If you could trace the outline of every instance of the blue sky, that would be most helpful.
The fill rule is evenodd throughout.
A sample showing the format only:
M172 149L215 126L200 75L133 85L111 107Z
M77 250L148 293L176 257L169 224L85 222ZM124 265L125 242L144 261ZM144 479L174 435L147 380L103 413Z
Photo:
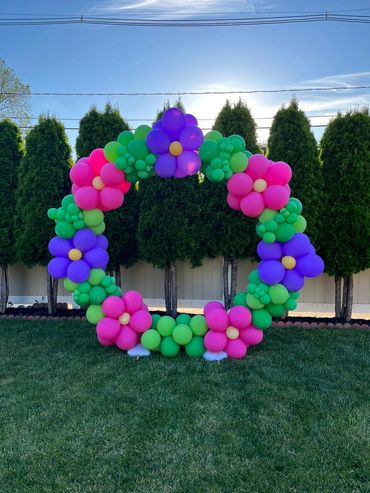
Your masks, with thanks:
M182 29L94 26L82 25L29 27L0 27L0 55L34 91L79 92L105 92L270 89L289 87L334 86L370 84L370 26L365 24L325 23L240 27ZM267 0L185 0L109 0L105 1L83 0L66 1L28 0L0 0L0 14L80 14L170 17L190 18L193 12L232 14L239 12L273 13L277 11L298 12L370 8L367 1ZM152 118L163 103L163 97L34 97L32 99L32 115L48 112L61 118L80 118L93 103L102 108L107 100L118 106L124 116L129 119ZM369 105L370 90L297 94L303 109L311 114L326 115L363 105ZM227 97L201 95L182 97L187 110L199 117L212 119L202 122L203 129L209 127ZM272 116L281 104L288 102L292 94L283 93L274 95L260 94L243 96L256 118ZM259 141L266 141L269 130L259 130ZM314 124L327 123L328 117L312 119ZM73 146L77 132L71 130L67 132ZM271 120L257 120L259 126L269 126ZM67 121L65 126L78 126L78 121ZM315 129L315 135L319 138L323 130ZM370 10L357 13L370 15ZM134 127L141 122L131 122Z

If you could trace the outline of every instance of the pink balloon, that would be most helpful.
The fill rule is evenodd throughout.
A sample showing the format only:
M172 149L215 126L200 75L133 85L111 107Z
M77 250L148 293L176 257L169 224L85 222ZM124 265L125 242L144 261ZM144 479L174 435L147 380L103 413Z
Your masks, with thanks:
M99 201L99 192L90 186L85 186L80 188L76 191L74 196L76 204L83 210L89 210L97 208Z
M247 168L245 172L246 173L251 176L254 181L260 178L263 178L269 167L270 167L271 163L266 157L260 154L255 154L249 158Z
M292 171L290 167L287 163L283 162L276 162L271 165L266 174L264 178L269 185L286 185L290 180L292 176Z
M230 208L234 210L240 210L240 198L234 196L229 193L228 192L227 201L227 202Z
M248 347L241 339L235 339L233 340L228 340L225 351L227 351L226 352L230 358L240 359L244 357L246 355Z
M105 340L114 340L118 334L120 330L120 324L118 320L111 318L105 317L99 321L96 327L96 331L99 338Z
M226 345L228 340L225 333L221 332L218 332L211 331L207 332L204 338L204 344L207 350L208 350L212 352L218 352L223 351Z
M126 326L124 326L119 333L116 339L116 344L120 349L124 350L128 350L133 348L138 342L138 337L136 333L130 327Z
M229 324L228 323L228 315L224 308L215 308L207 313L206 317L206 321L207 325L211 330L220 331L225 331L227 328Z
M253 188L253 180L248 174L244 173L236 173L227 181L227 188L230 193L231 194L236 197L243 197L249 193Z
M126 292L123 297L126 307L126 311L131 314L140 309L143 303L143 299L141 293L137 291L132 290L127 292Z
M131 187L131 183L127 181L124 178L124 181L118 185L118 188L125 194L129 191ZM124 173L123 174L124 176Z
M125 311L126 308L124 300L121 297L117 296L108 296L104 301L102 305L102 310L103 312L106 316L118 319Z
M100 173L100 176L105 185L110 186L118 186L124 179L124 174L121 170L117 169L115 165L111 163L107 163L102 166Z
M289 192L285 186L279 185L272 185L268 186L266 190L262 192L266 207L274 210L278 210L286 205L289 199Z
M241 330L240 336L243 341L248 345L256 345L260 343L262 341L263 337L263 330L255 328L254 326L250 326L250 327L242 331Z
M251 313L249 309L243 306L236 306L230 309L229 315L229 319L230 325L239 329L244 329L248 327L251 323L252 317Z
M265 208L264 200L261 194L253 191L246 196L241 200L240 205L243 214L249 217L258 217L262 213Z
M124 195L119 189L110 187L105 187L100 193L100 200L105 209L108 210L118 209L122 204L124 200Z
M115 342L114 339L107 339L101 338L98 334L97 337L99 343L104 346L112 346L114 343Z
M148 311L140 310L134 313L131 317L129 322L129 326L135 331L139 333L145 332L146 330L150 329L150 328L152 324L152 318Z
M75 184L73 182L71 189L72 194L75 195L75 194L79 187Z
M97 176L98 176L103 165L108 162L106 158L105 159L104 151L102 148L98 148L91 152L89 156L90 162L91 167L96 177Z
M74 165L70 170L70 178L72 182L80 187L87 186L91 186L92 181L94 177L93 173L88 163L84 162L79 162Z
M204 307L203 312L205 316L212 310L216 309L216 308L224 310L225 309L223 304L221 302L217 301L209 301Z

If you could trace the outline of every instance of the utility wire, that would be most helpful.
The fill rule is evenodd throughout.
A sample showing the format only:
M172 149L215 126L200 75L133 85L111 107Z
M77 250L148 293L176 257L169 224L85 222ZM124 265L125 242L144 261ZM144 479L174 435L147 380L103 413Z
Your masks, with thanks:
M310 127L315 128L322 128L327 127L327 124L316 124L314 125L310 125ZM260 126L262 127L257 126L256 129L259 130L267 130L271 128L271 126ZM67 130L71 130L78 131L79 129L79 127L64 127L66 131ZM34 128L34 125L30 125L28 126L21 126L18 128L25 129L30 129ZM202 130L207 131L213 130L213 128L203 128L201 127ZM135 128L130 129L134 131L137 129Z

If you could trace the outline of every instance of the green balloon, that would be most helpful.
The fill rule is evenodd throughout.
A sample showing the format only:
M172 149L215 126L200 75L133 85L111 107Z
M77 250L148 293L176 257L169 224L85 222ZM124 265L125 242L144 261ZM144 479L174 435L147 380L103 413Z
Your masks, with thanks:
M160 350L161 354L167 357L172 357L177 356L180 350L180 346L174 341L172 337L166 337L162 339L160 346Z
M259 276L258 269L251 271L249 275L248 274L248 279L250 283L259 284L261 283L261 280Z
M175 326L173 330L172 336L175 342L180 345L184 345L188 344L191 340L193 335L191 328L187 325L183 324L180 324Z
M89 282L86 281L78 285L78 291L81 293L89 293L90 289L91 291L91 286Z
M148 134L151 130L151 127L147 125L139 125L141 126L137 127L134 133L135 139L141 139L145 140Z
M256 328L263 329L270 327L272 321L272 317L271 315L266 309L262 308L263 309L256 310L252 310L252 323Z
M105 224L103 221L100 225L92 227L89 228L98 235L102 234L105 230Z
M205 140L207 141L210 140L216 142L217 142L224 138L220 132L216 130L211 130L213 131L209 131L205 136Z
M147 146L146 145L145 140L137 139L133 139L128 145L128 151L135 159L136 160L141 159L145 159L145 158L149 151Z
M190 342L185 346L185 351L188 356L193 357L200 357L204 354L205 350L204 342L204 338L199 336L194 336Z
M284 305L279 304L277 305L270 303L265 307L273 317L281 317L285 313L285 309Z
M98 305L102 303L106 298L107 297L105 289L99 286L95 286L93 287L92 287L89 293L90 301L93 305L94 304Z
M104 316L101 305L96 305L92 304L87 308L86 315L87 320L92 324L96 325Z
M176 318L176 323L177 325L182 324L189 325L190 319L191 321L191 316L187 314L183 313L181 314L179 314Z
M222 169L216 169L211 172L212 179L217 182L218 182L222 181L225 177L225 175Z
M112 142L107 143L104 148L104 154L107 160L113 162L116 160L119 155L118 150L121 146L120 142L114 141L110 141Z
M70 223L66 221L61 221L56 224L55 229L55 233L60 237L64 239L69 239L73 237L76 231L75 230L74 226Z
M240 172L244 171L247 167L248 159L246 155L242 152L237 152L231 155L230 162L231 169L235 172Z
M62 204L63 209L67 210L68 206L75 203L73 194L70 194L66 196L62 199L61 205Z
M297 307L297 303L295 299L291 298L290 299L289 298L285 304L286 311L287 310L291 311L296 309Z
M300 215L303 209L302 202L298 199L294 197L291 197L286 207L290 212L294 212ZM294 204L294 209L293 209L292 205ZM293 210L291 210L292 208Z
M304 232L307 226L307 224L306 220L303 216L299 215L297 220L295 224L293 225L296 232Z
M95 286L99 285L102 280L105 276L105 273L103 269L100 269L94 268L92 269L91 269L88 281L91 285Z
M233 146L234 152L239 152L244 150L245 148L245 141L243 137L239 135L234 134L229 137L229 139L231 142Z
M68 278L65 278L63 282L63 285L66 291L71 292L75 291L78 286L78 284L73 282Z
M240 292L236 294L233 300L233 305L236 306L247 306L246 297L247 293L245 292Z
M172 335L174 328L176 325L174 318L166 315L166 316L161 317L157 324L157 329L161 336L163 337L167 337Z
M286 287L281 284L277 284L269 287L269 294L271 299L271 303L275 304L277 305L286 303L289 297L289 292L286 288Z
M263 303L252 294L251 293L247 293L246 298L246 304L249 308L257 310L258 310L264 307Z
M122 145L126 147L128 146L129 142L133 140L134 138L134 136L132 132L130 131L124 131L120 133L117 139L118 142Z
M218 143L212 140L207 140L205 141L204 141L199 150L199 155L202 160L208 162L217 157L218 153Z
M263 234L263 241L268 244L274 243L276 239L276 237L274 233L268 231Z
M276 240L280 242L286 242L290 240L294 235L296 231L293 225L286 223L282 223L284 224L280 224L276 232L275 231Z
M57 209L55 208L50 208L49 210L48 208L47 214L50 219L55 220L57 217Z
M151 329L157 329L157 326L158 322L161 318L162 317L158 314L153 314L152 317L152 324Z
M194 335L198 336L202 336L206 333L208 328L207 327L205 319L206 318L202 315L196 315L191 318L190 323L190 327Z
M161 337L157 330L149 329L143 333L141 339L141 343L144 347L145 348L149 350L154 350L158 348L161 342Z
M94 209L90 210L87 210L83 211L83 216L85 223L87 227L95 227L100 225L104 220L104 216L103 212L99 209Z

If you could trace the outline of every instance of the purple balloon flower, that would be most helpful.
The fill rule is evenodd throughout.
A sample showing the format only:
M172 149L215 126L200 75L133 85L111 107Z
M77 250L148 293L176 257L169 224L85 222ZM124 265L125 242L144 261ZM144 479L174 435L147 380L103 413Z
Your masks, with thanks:
M297 233L286 243L277 242L270 244L260 241L257 248L257 252L262 259L258 266L258 271L262 281L270 285L278 283L282 284L290 291L298 291L304 286L304 277L308 277L312 278L322 274L324 267L324 262L316 253L307 235L301 233Z
M63 239L57 236L51 239L49 243L49 251L55 257L48 263L48 271L51 276L55 278L63 278L67 277L72 281L78 283L86 281L90 274L91 268L98 268L105 269L109 259L108 253L106 251L108 244L106 237L102 235L97 236L94 232L86 228L76 232L72 239Z
M158 175L163 178L168 178L172 177L181 178L195 174L201 168L201 160L197 151L205 139L201 130L197 125L198 123L194 115L186 114L179 108L170 108L164 112L162 119L155 123L151 131L147 136L146 143L150 151L158 156L155 165L155 170Z

